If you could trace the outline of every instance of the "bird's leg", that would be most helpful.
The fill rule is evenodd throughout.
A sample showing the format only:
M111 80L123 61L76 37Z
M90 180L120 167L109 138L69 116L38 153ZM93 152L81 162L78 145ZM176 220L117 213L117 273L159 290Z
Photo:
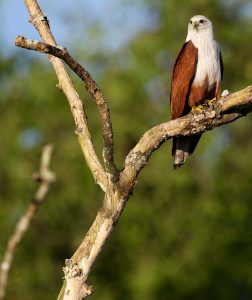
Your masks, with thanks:
M217 99L215 96L214 98L210 100L208 99L207 98L204 102L205 105L206 103L206 106L211 108L212 109L216 108L215 107L214 103Z
M194 114L201 114L203 111L203 106L201 105L197 105L199 106L194 106L191 108L191 112Z
M217 100L217 99L215 96L214 98L210 100L208 99L205 100L205 104L206 102L209 106L213 104L213 102Z
M216 97L212 98L214 99L208 100L209 99L205 100L204 104L209 108L212 110L214 110L216 113L216 118L220 118L221 117L220 113L220 109L217 101L219 99Z

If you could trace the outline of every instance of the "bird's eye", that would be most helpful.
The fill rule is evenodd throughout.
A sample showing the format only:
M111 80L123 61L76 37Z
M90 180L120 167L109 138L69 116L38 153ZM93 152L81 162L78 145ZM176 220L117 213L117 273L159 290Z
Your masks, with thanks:
M202 18L199 22L202 24L206 23L205 22Z
M192 20L190 20L190 24L192 24Z

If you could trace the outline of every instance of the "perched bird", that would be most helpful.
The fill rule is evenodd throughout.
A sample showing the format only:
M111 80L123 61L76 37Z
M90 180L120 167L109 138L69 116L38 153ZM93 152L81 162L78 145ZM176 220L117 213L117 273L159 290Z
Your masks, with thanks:
M196 15L190 19L188 26L188 32L185 43L182 48L175 62L172 78L170 99L171 103L171 116L173 120L189 113L191 109L203 103L206 99L210 100L214 98L218 99L221 95L221 82L223 75L223 65L221 52L218 44L214 38L212 22L207 18L201 15ZM192 136L182 136L173 138L172 154L174 157L174 169L181 167L185 163L187 156L193 153L202 134L197 134Z

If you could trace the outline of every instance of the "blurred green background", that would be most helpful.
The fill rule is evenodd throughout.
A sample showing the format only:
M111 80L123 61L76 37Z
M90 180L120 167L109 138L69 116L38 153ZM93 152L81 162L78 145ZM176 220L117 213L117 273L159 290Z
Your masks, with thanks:
M174 172L172 167L171 142L167 142L152 156L148 165L140 175L139 181L120 221L108 243L95 265L88 281L96 288L92 299L114 300L197 299L252 299L252 138L252 117L248 116L234 123L206 133L203 137L195 153L180 170ZM28 15L22 2L15 0L7 1L1 0L0 5L1 25L0 64L0 237L0 260L9 236L36 189L36 184L31 181L31 173L38 168L42 146L49 141L55 145L52 169L57 173L57 181L52 188L47 199L17 252L11 272L6 299L55 299L62 284L64 259L71 256L88 230L102 201L102 193L94 182L84 162L74 131L73 121L66 99L56 87L56 77L45 56L14 47L10 42L19 34L23 34L28 38L38 38L28 21ZM225 67L223 89L236 91L252 83L252 1L190 0L161 0L157 1L141 0L102 0L94 2L76 0L59 3L40 0L40 5L50 20L51 26L60 45L67 47L76 59L88 68L102 88L110 105L114 128L116 161L121 169L126 155L146 129L169 119L169 97L171 73L174 60L186 37L187 24L191 16L200 13L213 20L216 38L221 46ZM96 106L85 91L82 82L72 74L77 89L85 104L95 144L101 156L101 126Z

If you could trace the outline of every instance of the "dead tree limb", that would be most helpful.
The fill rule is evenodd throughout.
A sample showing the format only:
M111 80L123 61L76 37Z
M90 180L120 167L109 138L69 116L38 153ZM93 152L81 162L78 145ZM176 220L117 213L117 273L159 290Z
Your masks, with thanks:
M94 222L77 250L74 254L71 259L67 260L64 270L66 281L58 299L83 299L92 293L92 287L86 284L89 273L96 259L119 219L135 185L139 172L147 165L149 157L156 150L167 140L175 136L184 135L191 135L197 133L201 133L234 121L252 111L252 85L245 89L236 93L230 95L213 104L215 108L205 106L203 113L195 115L191 114L179 119L158 125L145 132L140 140L127 156L124 169L120 174L119 184L113 187L115 188L105 195L104 204L98 213Z
M137 144L130 152L126 158L124 168L119 174L117 181L117 172L111 163L113 159L113 153L106 152L106 146L109 150L113 149L111 139L109 147L104 141L104 156L112 154L105 164L105 171L101 166L93 147L91 137L87 125L86 118L82 104L77 94L67 73L63 63L58 57L62 59L83 79L81 73L87 71L71 58L67 51L62 48L57 46L49 27L48 21L35 0L24 0L31 16L31 21L41 35L43 43L30 40L20 37L17 38L16 42L17 46L50 54L49 57L53 65L59 80L60 85L66 96L69 102L75 122L77 128L77 132L86 161L94 176L94 179L98 182L105 192L103 203L92 225L78 248L71 258L67 260L64 268L65 280L58 299L70 300L77 300L84 299L92 293L92 287L87 285L87 280L92 267L95 261L113 230L119 219L135 185L139 172L145 167L151 154L156 150L167 140L175 136L184 135L190 135L203 132L236 120L241 117L252 111L252 85L243 90L222 98L217 102L215 101L211 107L207 106L203 109L203 113L195 115L191 113L182 118L158 125L145 132ZM108 132L112 132L112 125ZM109 161L110 166L106 165ZM87 82L86 86L88 90Z
M93 175L96 181L104 191L106 191L107 181L107 177L103 168L98 158L91 139L91 135L88 128L87 119L83 106L82 102L76 90L74 89L72 81L69 76L66 70L64 63L59 59L50 55L49 58L53 66L59 81L59 86L62 90L66 97L69 103L73 116L76 128L75 132L76 132L83 153L87 164ZM46 16L42 12L38 4L35 0L25 0L24 2L30 14L30 21L38 31L44 42L54 46L56 46L55 40L50 30L49 23Z
M200 114L193 114L191 113L184 117L158 125L146 131L137 144L126 157L124 170L120 173L120 184L125 187L132 186L141 170L146 164L151 154L156 150L167 140L175 136L184 135L191 135L204 132L234 121L247 114L252 111L252 85L242 90L224 97L217 101L214 101L211 106L204 105L204 111Z
M43 149L41 158L41 162L39 171L33 174L33 180L40 182L39 186L26 211L17 224L13 233L8 241L6 249L3 260L1 264L0 277L0 300L5 298L7 284L8 282L9 274L12 264L14 256L18 246L22 240L25 234L29 228L32 221L39 209L42 203L43 203L52 183L55 181L55 177L54 173L50 169L50 165L52 153L53 148L52 145L46 145Z
M97 104L100 114L102 122L104 147L103 154L104 162L106 170L110 176L111 181L114 182L118 181L119 177L119 174L114 163L113 136L112 124L108 105L106 99L102 93L99 87L90 74L86 69L73 59L69 53L66 48L58 47L38 41L25 39L24 37L18 36L15 41L16 46L30 50L34 50L57 57L65 61L68 66L76 73L78 77L84 81L86 89L95 100Z

